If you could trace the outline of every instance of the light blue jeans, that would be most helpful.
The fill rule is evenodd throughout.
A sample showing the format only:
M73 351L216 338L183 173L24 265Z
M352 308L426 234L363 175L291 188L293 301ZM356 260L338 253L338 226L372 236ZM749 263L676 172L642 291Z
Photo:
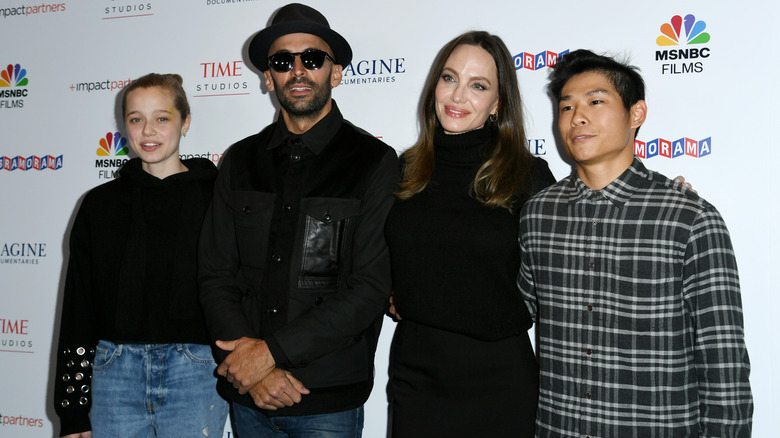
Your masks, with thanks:
M101 339L97 347L93 367L93 399L90 416L93 438L212 437L221 438L229 406L216 392L215 363L209 346L198 344L115 344Z
M259 411L233 402L233 418L236 430L236 438L361 438L364 420L364 410L363 406L351 410L333 413L314 415L267 417Z

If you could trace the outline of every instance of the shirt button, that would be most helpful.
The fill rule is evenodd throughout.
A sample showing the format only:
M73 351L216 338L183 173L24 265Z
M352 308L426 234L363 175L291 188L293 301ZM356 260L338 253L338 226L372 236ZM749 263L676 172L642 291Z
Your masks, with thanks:
M280 263L282 259L280 255L278 254L273 254L271 258L272 258L272 261L276 263Z
M282 207L284 211L289 211L291 210L291 206L288 204L284 204Z
M294 162L297 162L301 160L301 156L298 154L294 154L290 155L290 160Z
M295 137L289 142L293 145L300 145L302 144L302 140L298 137Z
M585 398L589 400L591 399L591 395L590 393L586 393L585 396Z
M593 219L592 222L593 225L596 225L597 224L597 220L595 219Z
M317 296L314 301L315 306L316 305L320 305L323 301L323 297L321 296Z
M588 263L588 268L592 270L593 269L595 268L595 262L592 261Z
M249 206L245 206L242 208L242 212L247 215L251 213L251 208Z
M591 354L592 356L592 349L588 348L586 351L586 354L590 356Z
M332 216L330 214L326 213L323 217L323 221L326 223L330 223L332 220Z
M588 305L587 308L588 311L591 312L593 311L593 307L590 305Z
M277 314L278 312L277 308L276 307L272 307L268 309L267 308L267 313L272 314Z
M601 196L600 192L593 192L593 198L599 198Z

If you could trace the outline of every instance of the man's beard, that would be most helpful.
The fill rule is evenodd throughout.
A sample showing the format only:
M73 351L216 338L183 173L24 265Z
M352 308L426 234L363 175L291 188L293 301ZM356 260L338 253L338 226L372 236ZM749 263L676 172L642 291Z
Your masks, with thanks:
M294 78L287 82L283 88L274 81L276 96L282 108L292 117L302 119L313 119L318 117L325 105L331 100L331 87L326 84L326 86L322 86L312 81L300 77ZM297 84L305 85L311 88L311 98L307 101L297 99L286 94L290 87Z

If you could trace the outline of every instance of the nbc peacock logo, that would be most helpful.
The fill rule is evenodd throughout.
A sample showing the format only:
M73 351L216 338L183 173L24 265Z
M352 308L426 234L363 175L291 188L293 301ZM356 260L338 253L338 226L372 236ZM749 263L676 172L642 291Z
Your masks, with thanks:
M669 23L664 23L660 28L662 35L658 36L656 40L657 45L662 46L704 44L710 41L710 33L704 32L707 24L703 21L697 21L693 14L687 14L684 18L679 15L673 16Z
M96 150L96 154L99 158L96 161L95 168L100 169L97 176L101 179L114 179L116 170L129 160L128 155L129 149L127 146L127 139L118 132L108 132L104 137L99 140L99 146Z
M26 69L22 68L20 64L8 64L6 68L0 71L0 109L5 108L24 108L24 97L28 97L28 90L27 86L29 82Z
M710 48L704 45L710 42L711 37L709 32L705 32L707 25L705 21L699 20L691 13L684 16L675 15L667 23L663 23L660 27L661 34L656 39L656 45L669 48L655 51L655 60L661 62L661 73L675 75L679 74L700 73L704 70L704 62L711 54Z
M27 71L18 64L9 64L6 69L0 72L0 87L9 87L14 86L19 87L28 85Z
M101 157L114 156L126 156L128 153L128 149L126 145L127 139L122 137L119 132L112 133L108 132L105 137L100 139L99 144L100 147L96 149L96 154Z

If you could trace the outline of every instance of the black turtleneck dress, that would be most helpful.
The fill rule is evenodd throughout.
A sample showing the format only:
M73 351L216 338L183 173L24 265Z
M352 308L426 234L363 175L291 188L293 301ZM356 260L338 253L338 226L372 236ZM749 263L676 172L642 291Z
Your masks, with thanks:
M446 135L439 129L434 138L435 169L425 190L408 200L397 200L387 219L386 235L392 259L394 302L402 319L397 325L392 345L388 389L390 406L389 429L393 437L407 438L424 437L448 438L457 437L533 437L538 390L538 368L527 331L533 324L515 284L520 262L518 242L518 212L529 196L522 196L514 205L513 211L485 206L469 195L470 184L494 143L490 127L457 135ZM534 157L532 165L532 193L553 183L554 179L545 161Z

